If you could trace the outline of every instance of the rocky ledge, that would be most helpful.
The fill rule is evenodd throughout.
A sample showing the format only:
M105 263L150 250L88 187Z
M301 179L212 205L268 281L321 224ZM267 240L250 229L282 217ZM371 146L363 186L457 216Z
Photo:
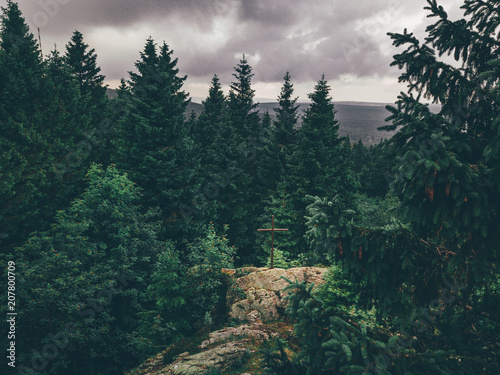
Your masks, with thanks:
M232 270L223 270L235 278L235 288L229 290L227 298L229 306L229 323L233 325L210 333L208 338L198 346L198 352L193 354L186 352L177 356L172 363L166 364L164 360L165 351L149 359L129 375L199 375L211 373L218 373L223 374L233 368L251 360L256 346L272 338L280 335L274 323L283 319L287 301L284 298L287 293L282 291L288 284L282 277L295 281L319 284L323 282L322 277L327 268L306 267L302 268L283 269L251 268ZM293 327L288 327L289 332Z

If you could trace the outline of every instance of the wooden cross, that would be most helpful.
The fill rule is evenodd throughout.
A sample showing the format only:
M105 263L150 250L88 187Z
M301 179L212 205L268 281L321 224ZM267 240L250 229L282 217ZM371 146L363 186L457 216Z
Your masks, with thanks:
M267 232L271 231L271 265L270 269L273 269L274 253L274 232L277 231L288 231L288 229L278 228L274 228L274 215L272 215L272 228L270 229L258 229L258 231Z

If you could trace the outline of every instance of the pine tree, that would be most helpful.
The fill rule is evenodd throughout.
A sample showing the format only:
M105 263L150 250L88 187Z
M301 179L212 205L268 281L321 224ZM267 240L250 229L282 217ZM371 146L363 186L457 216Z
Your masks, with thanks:
M498 365L498 361L480 353L484 343L497 336L498 322L496 311L498 304L498 250L499 232L497 187L492 184L498 169L494 166L498 120L498 36L499 2L464 1L464 20L450 21L444 9L433 0L429 0L427 9L436 22L427 27L428 36L423 44L412 33L390 34L396 47L407 46L403 52L394 56L394 65L403 70L399 80L408 84L409 93L401 93L396 107L389 107L393 124L383 128L398 131L391 141L397 153L391 190L401 201L391 208L393 212L385 223L372 225L364 218L368 212L358 200L355 204L339 194L333 199L314 198L308 209L308 237L314 247L329 243L336 260L341 263L359 294L358 306L367 309L375 306L379 321L390 331L407 332L404 344L396 337L389 339L395 349L413 345L414 353L395 352L383 369L396 373L408 371L426 373L491 373ZM439 113L431 112L428 105L420 102L424 98L443 105ZM439 57L450 53L460 65L447 63ZM414 357L410 364L405 359Z
M45 61L45 76L48 101L44 110L43 116L44 120L45 136L48 141L47 148L53 169L45 176L50 183L45 192L46 196L45 206L48 212L64 208L83 191L84 187L83 179L96 153L96 140L90 137L92 130L92 123L90 98L81 94L78 83L72 75L71 71L58 51L54 49Z
M97 56L94 49L88 49L89 47L83 40L83 36L77 29L73 34L71 40L66 46L65 61L77 79L79 83L83 93L90 93L94 101L102 101L107 89L103 86L104 76L100 74L101 68L97 66Z
M298 143L295 161L297 168L296 176L300 176L299 189L306 194L321 196L331 196L339 192L347 192L352 190L351 179L347 178L348 174L344 167L345 159L341 152L341 140L338 133L339 129L339 124L335 117L335 111L330 94L331 89L323 75L315 87L315 91L309 95L311 103L304 116L301 128L298 133Z
M277 179L282 185L286 185L287 175L291 173L290 169L291 159L297 145L297 126L299 115L298 113L299 105L296 104L298 97L293 98L294 89L289 72L286 72L280 94L278 97L278 107L274 109L277 119L274 123L272 138L273 149L274 153L273 158L276 158L280 164L280 173Z
M401 199L407 215L417 230L437 243L446 244L446 248L459 250L455 257L458 269L462 269L463 262L478 253L479 248L498 242L498 199L487 177L490 171L485 160L485 153L495 136L494 120L498 115L498 101L488 90L496 85L496 78L486 77L499 54L496 32L498 8L481 1L466 1L462 7L468 20L451 21L443 8L434 1L429 0L426 8L438 21L427 27L428 37L422 45L412 33L390 34L396 47L407 46L406 50L394 57L393 65L403 69L400 80L409 83L409 94L401 94L396 108L391 108L393 125L387 128L402 126L391 142L397 146L399 159L395 170L396 178L393 187ZM419 103L422 96L442 105L441 113L433 114L426 105ZM444 54L452 54L455 60L464 66L459 68L441 61L438 57ZM487 250L476 260L487 264L494 259L494 251ZM475 274L481 281L488 273ZM459 271L463 278L469 272ZM472 287L470 280L466 283Z
M117 166L127 172L131 179L144 189L145 204L150 207L160 207L163 213L168 237L173 239L188 238L193 235L193 226L184 220L182 207L189 207L199 186L195 178L198 161L194 154L194 145L188 134L189 129L185 121L184 114L188 103L187 94L181 89L186 77L178 77L177 59L172 58L172 52L165 42L158 50L153 40L148 38L140 59L135 63L138 73L130 72L130 91L126 90L120 94L121 100L126 99L128 103L128 115L123 118L120 127L116 162Z
M299 106L295 104L299 98L293 98L294 89L289 72L285 73L283 85L278 100L278 107L274 109L276 116L272 127L268 127L270 131L269 141L265 146L263 150L264 165L268 182L264 212L259 220L261 227L267 225L271 215L275 215L276 221L287 227L293 229L279 240L280 248L286 256L294 260L304 250L299 246L303 241L303 232L294 230L297 225L299 215L291 201L291 194L296 190L291 181L292 173L291 167L292 157L297 145L297 132L298 112ZM265 249L269 249L268 238L260 236L259 241Z
M235 73L233 73L235 80L231 85L228 100L229 107L231 116L231 120L243 142L248 143L250 137L257 137L259 130L259 120L257 108L258 104L254 102L255 91L251 86L252 76L253 78L252 68L249 64L244 55L235 69Z
M229 239L238 248L240 260L247 263L256 262L256 256L259 250L255 240L258 226L257 218L263 213L263 201L267 191L259 182L259 172L265 168L262 164L262 150L269 137L268 132L263 128L257 109L257 105L254 101L255 90L250 86L253 75L251 67L244 55L235 69L235 80L231 85L228 100L228 110L229 122L236 141L235 145L236 157L233 161L238 173L232 180L228 193L231 198L222 209L228 214L227 219L230 226Z
M54 166L54 159L67 149L60 132L71 115L66 112L71 110L67 105L74 100L70 82L63 102L58 101L62 95L55 86L59 84L52 75L54 65L43 63L40 50L34 37L29 31L28 27L16 3L8 0L7 7L2 9L0 40L0 151L0 197L0 225L7 236L2 245L8 248L15 244L19 245L32 230L48 228L58 203L67 201L68 195L60 192L61 187ZM85 125L85 117L80 120ZM75 123L67 125L69 129ZM54 193L57 199L52 199Z
M257 160L256 174L258 183L261 188L261 199L268 196L272 192L276 190L277 185L281 178L280 177L281 166L277 151L277 145L274 141L273 134L272 120L269 112L265 112L262 117L261 123L262 133L266 136L261 138L261 143L259 149L260 154Z
M109 164L109 153L114 152L109 138L114 129L111 123L111 115L107 93L107 88L104 84L105 75L100 74L101 69L97 64L97 56L94 49L89 49L88 44L84 43L83 36L77 29L73 34L71 40L66 46L66 51L64 59L72 74L76 79L79 84L80 92L83 99L87 101L87 111L90 116L92 127L89 131L89 136L92 140L94 145L91 159L95 162L104 163Z
M275 128L273 141L279 145L281 149L286 149L290 152L292 152L296 142L296 132L297 122L299 117L298 113L299 105L296 104L298 99L298 97L293 98L294 89L291 80L291 75L287 71L284 77L284 81L278 100L279 107L274 109L277 119L274 123Z
M43 143L35 132L34 125L29 121L39 109L34 99L39 93L38 89L42 75L42 63L38 46L27 26L16 3L8 1L6 7L2 9L0 40L0 144L1 148L0 159L1 188L0 193L0 219L2 230L7 237L3 242L1 246L7 246L18 241L29 232L34 229L38 218L36 208L39 181L41 173L33 169L33 159L38 159L40 151L34 151L43 149Z
M315 87L315 91L309 95L311 103L304 115L302 125L297 133L297 147L292 157L289 181L287 191L291 194L290 202L296 217L295 225L291 231L295 233L300 247L306 250L307 246L304 242L306 207L309 203L305 195L325 197L331 197L339 193L350 196L355 189L355 181L349 166L349 156L343 140L338 135L339 124L335 117L335 111L330 94L331 89L323 75ZM318 258L312 262L319 262Z
M225 121L224 117L227 113L226 108L227 104L225 98L218 76L214 75L212 79L208 97L202 102L203 106L203 111L198 119L194 123L191 133L192 137L197 149L201 156L201 164L209 168L213 163L215 155L214 144L216 135L223 121ZM213 173L212 169L210 172Z

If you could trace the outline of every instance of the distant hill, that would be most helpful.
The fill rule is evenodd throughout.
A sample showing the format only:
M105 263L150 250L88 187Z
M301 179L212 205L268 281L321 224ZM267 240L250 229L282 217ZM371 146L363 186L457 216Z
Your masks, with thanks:
M354 102L333 102L337 112L336 117L340 124L340 135L344 136L348 135L352 143L361 140L366 145L376 144L382 140L391 138L395 131L391 132L377 130L377 128L389 124L384 120L389 116L389 112L385 108L386 104L380 103ZM261 115L267 112L275 119L275 112L272 110L278 106L277 102L259 103L258 108ZM190 102L185 113L188 117L193 110L197 117L201 114L203 107L200 103ZM309 105L308 103L297 103L300 105L299 110L302 116ZM116 90L108 89L108 95L111 99L116 97ZM430 108L434 111L438 110L437 105Z
M117 95L117 90L115 89L107 88L107 95L110 99L114 99L116 98L118 94Z
M344 136L348 135L352 143L361 139L364 144L369 145L378 143L383 139L390 139L395 132L380 131L376 128L389 124L384 121L389 116L389 112L385 108L385 104L376 103L342 102L333 103L337 112L336 117L340 124L340 135ZM268 111L273 119L276 119L275 112L272 110L279 105L276 103L259 103L258 109L261 115ZM188 106L187 111L188 116L193 110L197 116L202 112L203 106L198 103L191 102ZM299 111L302 116L309 105L308 103L300 103ZM299 126L302 120L299 119Z
M385 109L386 104L378 103L350 102L334 102L334 106L337 112L336 117L340 125L339 131L340 135L344 136L348 135L352 143L361 140L365 145L369 145L378 143L382 140L391 138L395 132L380 131L376 128L389 124L384 120L391 114ZM268 112L274 118L274 113L273 108L277 107L277 103L260 103L259 110L263 113ZM308 103L297 103L300 105L299 110L302 116L309 105Z

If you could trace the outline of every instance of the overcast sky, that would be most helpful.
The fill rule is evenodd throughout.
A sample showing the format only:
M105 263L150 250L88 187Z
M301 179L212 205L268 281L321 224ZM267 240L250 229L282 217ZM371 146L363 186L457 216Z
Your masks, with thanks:
M181 74L189 75L184 88L192 97L202 99L207 96L209 84L213 74L217 74L226 88L233 79L234 68L244 52L254 71L253 85L259 100L274 100L279 93L285 72L290 71L296 95L305 101L323 72L332 87L332 96L335 101L347 101L394 102L398 93L406 88L397 83L398 68L389 66L396 51L386 32L402 32L405 27L423 37L425 27L428 23L425 0L154 0L19 0L18 4L34 35L38 26L41 32L43 52L47 54L56 43L58 50L63 50L74 30L82 31L85 41L97 52L99 64L109 86L115 88L122 77L127 78L149 35L158 43L166 42L174 52ZM462 0L438 0L453 18L460 17Z

